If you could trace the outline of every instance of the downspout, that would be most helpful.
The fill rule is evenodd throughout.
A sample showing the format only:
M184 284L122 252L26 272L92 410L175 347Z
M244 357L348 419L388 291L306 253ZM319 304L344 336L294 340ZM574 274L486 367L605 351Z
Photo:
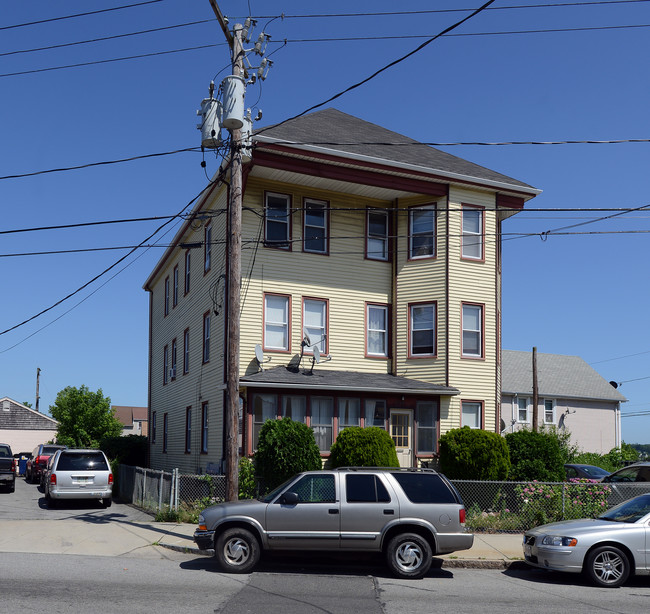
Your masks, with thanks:
M149 311L148 358L148 388L147 392L148 398L148 441L146 462L148 467L151 467L152 423L152 380L153 376L152 369L152 356L153 352L152 347L152 330L153 292L149 289Z
M450 387L450 352L449 348L450 342L450 325L449 321L450 317L450 250L450 193L449 185L447 185L445 224L445 315L445 386Z
M495 428L496 433L500 433L501 411L501 385L502 377L501 362L502 358L501 343L501 324L502 302L502 247L501 242L502 222L499 217L499 213L495 210L495 222L497 231L495 285L495 303L496 307L495 320ZM484 250L485 248L485 228L486 224L484 222Z

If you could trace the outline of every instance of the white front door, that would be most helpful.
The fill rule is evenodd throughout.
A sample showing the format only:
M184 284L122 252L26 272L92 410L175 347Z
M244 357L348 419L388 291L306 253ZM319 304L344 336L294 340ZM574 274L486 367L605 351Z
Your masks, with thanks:
M412 410L404 409L390 409L390 434L396 446L397 457L401 467L413 467L412 441L412 434L413 414Z

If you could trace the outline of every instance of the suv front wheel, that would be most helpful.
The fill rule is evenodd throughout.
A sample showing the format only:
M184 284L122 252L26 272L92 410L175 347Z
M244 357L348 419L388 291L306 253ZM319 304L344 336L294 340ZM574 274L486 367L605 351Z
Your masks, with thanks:
M233 528L225 531L217 538L215 546L215 557L223 570L230 573L248 573L253 569L259 560L260 556L260 546L255 536L248 530L241 528Z
M389 541L386 551L386 556L387 564L393 573L398 577L414 579L423 577L429 569L432 563L432 551L430 546L426 539L416 534L405 533L396 536Z

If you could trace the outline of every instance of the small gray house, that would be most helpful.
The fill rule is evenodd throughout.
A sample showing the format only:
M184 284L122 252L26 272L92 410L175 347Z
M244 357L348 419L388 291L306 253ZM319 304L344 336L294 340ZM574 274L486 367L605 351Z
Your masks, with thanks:
M50 417L13 400L8 397L0 398L0 441L9 444L14 453L31 452L38 445L55 439L57 430L58 422Z
M571 356L537 353L538 404L538 424L551 425L570 431L572 443L585 452L606 453L621 444L620 403L628 401L619 391L578 356ZM502 382L501 425L503 434L532 426L533 412L533 385L532 352L503 350L502 363Z

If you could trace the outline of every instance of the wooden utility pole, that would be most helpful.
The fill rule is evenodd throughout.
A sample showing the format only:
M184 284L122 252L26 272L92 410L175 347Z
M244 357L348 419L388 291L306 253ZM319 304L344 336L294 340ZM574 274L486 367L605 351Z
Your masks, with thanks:
M227 285L228 291L226 369L225 431L225 466L226 488L225 499L229 501L238 500L238 432L239 416L240 312L241 262L241 230L243 189L242 172L242 132L240 128L231 130L231 172L228 209L228 278ZM215 0L209 0L231 49L232 59L232 74L238 77L243 77L244 71L243 61L244 57L242 35L244 26L236 24L231 34L228 25Z
M537 348L533 346L532 357L532 367L533 389L533 398L532 402L533 404L532 427L534 432L538 432L538 390L537 367Z
M37 368L36 381L36 386L35 407L35 411L39 411L40 394L39 393L40 376L41 370L40 368Z

